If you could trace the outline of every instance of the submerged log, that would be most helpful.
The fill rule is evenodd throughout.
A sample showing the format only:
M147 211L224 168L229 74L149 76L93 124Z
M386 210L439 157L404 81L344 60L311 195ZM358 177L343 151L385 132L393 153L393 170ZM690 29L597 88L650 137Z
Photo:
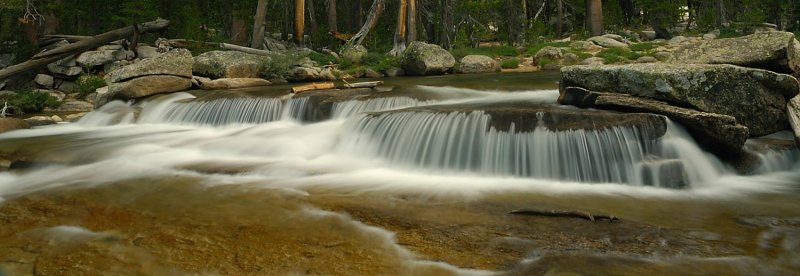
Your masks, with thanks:
M4 80L12 76L37 69L71 55L90 50L109 43L113 41L134 36L132 35L162 30L168 26L169 20L159 19L154 21L143 23L114 30L85 39L35 55L32 59L22 63L8 67L0 71L0 81Z
M321 83L313 83L305 85L295 87L291 88L293 93L298 93L306 91L318 90L329 89L333 89L334 87L334 83L332 82L325 82Z
M592 214L588 212L575 211L561 210L546 210L524 209L519 210L514 210L508 213L510 214L519 215L537 216L558 217L570 217L586 219L591 221L602 220L608 220L609 222L618 221L621 219L613 215L599 214Z

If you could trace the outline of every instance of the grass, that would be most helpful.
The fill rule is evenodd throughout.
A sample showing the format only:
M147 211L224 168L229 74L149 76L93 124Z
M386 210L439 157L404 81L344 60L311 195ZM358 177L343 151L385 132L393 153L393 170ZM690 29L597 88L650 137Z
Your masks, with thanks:
M35 93L30 90L15 91L14 96L1 98L0 101L8 102L8 105L20 108L24 113L37 113L42 111L45 107L56 108L60 106L61 102L56 98L47 93Z
M720 30L720 35L716 38L729 38L740 37L748 34L745 33L742 33L738 32L733 28L725 28Z
M299 56L292 54L280 54L272 55L270 59L261 63L261 75L264 79L273 80L286 80L291 72L291 70L297 62L299 60Z
M518 67L520 62L518 59L514 58L513 59L509 59L502 62L501 65L502 68L509 69L517 68Z
M452 50L451 52L456 59L459 60L465 56L470 55L482 55L492 57L515 57L519 55L518 51L515 47L511 46L488 46L490 47L467 48L461 48Z
M666 45L667 44L665 42L659 43L646 42L648 43L643 43L633 44L629 45L629 48L633 51L649 51L660 46Z
M536 54L537 52L543 48L548 46L559 47L567 47L569 46L569 42L552 42L548 43L545 43L532 45L528 46L526 52L523 54L527 56L532 56Z
M627 60L635 60L645 55L639 53L630 51L625 49L617 48L610 48L600 52L595 56L599 57L604 58L606 64L610 64Z
M334 64L338 62L338 60L332 55L324 53L312 52L307 56L312 60L314 61L318 64L322 66L330 64Z
M567 54L567 53L571 53L576 55L582 59L586 59L592 57L593 57L593 55L589 53L581 52L583 51L571 50L562 50L562 53Z
M557 62L557 61L549 59L544 58L538 61L539 65L540 66L544 66L548 64L558 63Z
M103 78L93 74L85 74L78 78L75 83L74 89L73 91L77 93L82 97L83 97L91 93L95 92L95 90L102 87L106 85L106 84Z

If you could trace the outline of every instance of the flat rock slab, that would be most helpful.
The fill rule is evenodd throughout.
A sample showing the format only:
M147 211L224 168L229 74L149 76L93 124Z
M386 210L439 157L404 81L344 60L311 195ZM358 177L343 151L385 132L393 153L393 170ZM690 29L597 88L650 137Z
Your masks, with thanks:
M26 129L30 128L29 124L24 120L16 118L0 118L0 133L20 129Z
M187 78L164 75L156 75L142 77L119 83L111 83L108 94L114 95L111 97L115 99L121 98L128 99L132 99L144 97L156 94L174 92L188 89L191 85L191 80Z
M224 78L213 80L206 78L198 77L193 78L197 81L199 88L206 90L230 89L237 88L241 88L261 86L266 86L272 84L268 81L263 79L257 78Z
M800 96L796 96L790 100L787 106L787 113L790 124L794 134L796 145L800 146Z
M733 116L741 124L748 127L751 136L761 136L787 129L789 125L786 114L786 102L800 91L797 80L792 76L759 69L754 69L731 65L691 64L680 65L676 64L632 64L626 65L599 66L595 65L583 66L570 66L562 69L561 90L567 87L581 87L593 91L618 93L658 100L676 106L694 109L705 112L715 113Z
M120 82L143 76L160 75L169 75L190 78L192 75L192 68L194 61L189 50L178 48L151 58L142 60L134 64L122 67L109 73L105 78L107 83Z
M800 71L800 44L792 32L765 32L734 38L715 39L698 44L692 44L684 46L674 51L669 61L673 63L725 64L730 64L756 68L760 68L784 73L788 73Z

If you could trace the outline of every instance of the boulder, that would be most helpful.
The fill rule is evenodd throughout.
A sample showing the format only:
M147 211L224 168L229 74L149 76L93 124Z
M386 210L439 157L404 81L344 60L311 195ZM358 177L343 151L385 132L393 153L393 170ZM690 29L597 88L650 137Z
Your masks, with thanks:
M75 56L71 55L55 62L51 63L46 66L48 70L52 73L69 77L79 75L84 70L78 66Z
M458 68L459 73L468 74L501 72L501 67L499 62L487 56L479 55L468 55L463 57L460 63L459 70Z
M212 51L200 55L194 58L194 64L192 68L192 72L197 75L207 76L213 79L220 78L257 78L262 70L264 63L270 61L269 57L251 54L235 51Z
M345 59L350 60L355 63L361 63L362 58L368 53L368 51L364 46L360 45L353 45L355 46L347 47L343 48L340 53L342 59Z
M579 41L572 41L569 46L571 49L578 50L593 50L599 49L603 48L599 46L594 43L587 41L583 41L577 40Z
M64 121L63 120L63 119L56 115L51 115L53 116L36 116L24 119L31 127L49 125L56 124Z
M646 31L641 31L641 37L648 41L650 40L654 40L656 37L656 32L651 30L644 30Z
M72 100L66 100L57 108L53 109L49 108L45 108L44 111L49 112L62 112L66 113L87 112L91 111L94 109L92 104L84 101Z
M153 75L151 76L145 76L122 82L112 83L109 86L107 94L109 94L110 99L133 99L140 98L156 94L174 92L184 90L191 87L191 80L183 77L168 75Z
M456 61L452 54L440 47L440 46L419 41L413 41L404 52L401 61L401 65L407 75L436 75L443 74L451 70L454 66Z
M179 76L177 77L189 78L192 76L192 72L194 61L189 50L177 48L152 58L142 60L134 64L122 67L109 73L105 78L107 83L123 82L134 78L146 76L160 75Z
M636 63L654 63L658 61L655 57L649 56L641 56L643 57L639 57L636 61Z
M628 45L622 42L616 40L612 38L601 36L596 36L588 39L587 40L605 48L628 48Z
M688 185L689 179L682 161L678 159L667 159L663 160L648 160L639 164L641 171L642 182L648 186L656 186L664 188L681 189L685 188Z
M577 64L581 62L581 58L575 54L571 53L565 53L564 56L563 60L564 64L567 64L572 65Z
M0 118L0 133L20 129L26 129L30 128L30 125L24 120L16 118Z
M296 82L324 81L331 81L336 80L336 77L332 74L331 70L327 68L311 67L295 67L291 72L288 78L289 81Z
M677 36L676 36L669 40L669 44L674 44L672 45L679 44L680 44L689 40L684 36L679 36L681 35Z
M54 85L54 79L52 76L44 74L37 74L34 79L34 82L39 85L46 88L52 88Z
M663 61L664 61L668 60L671 56L671 53L669 52L657 52L652 56L658 60Z
M630 112L643 112L663 115L668 117L684 126L700 145L722 156L738 156L749 134L748 128L737 123L736 119L731 116L698 111L693 109L673 106L665 102L661 101L622 94L597 92L577 87L561 87L560 92L559 103L587 108L594 108Z
M155 57L159 55L158 48L146 45L141 45L143 46L138 46L136 49L136 53L138 58L145 59Z
M800 96L796 96L791 99L787 105L787 113L789 122L792 130L793 130L796 144L800 148Z
M107 45L103 45L97 48L96 50L100 51L111 50L121 50L123 49L122 45L114 44L111 44Z
M367 78L382 78L383 76L383 75L369 68L366 68L364 71L364 76Z
M761 136L787 129L786 101L797 94L800 89L796 79L788 75L780 74L765 70L728 65L689 64L685 65L669 64L632 64L608 66L571 66L562 70L561 87L572 86L581 87L594 91L621 93L664 101L676 106L692 108L705 112L715 113L733 116L743 125L748 127L752 136Z
M4 53L0 54L0 68L4 68L15 64L16 56L15 54L11 53Z
M554 71L559 70L564 66L559 64L553 63L548 63L548 64L543 65L541 69L545 71Z
M581 65L603 65L604 63L604 59L600 57L591 57L586 59L581 62Z
M782 73L788 73L800 71L800 43L791 32L763 32L736 38L715 39L698 44L686 45L674 51L669 61L673 63L727 64L731 64L748 67L765 69Z
M236 88L240 88L262 86L270 85L271 83L266 80L258 78L224 78L213 80L207 78L194 76L194 80L198 83L199 88L206 90L229 89Z
M539 50L534 56L535 60L540 61L544 59L553 60L553 61L560 60L563 58L563 54L559 48L551 46L546 46Z
M712 33L707 33L702 36L703 41L704 40L706 40L706 41L715 39L718 36Z
M82 67L90 67L102 65L116 61L121 60L125 60L126 56L125 51L121 50L101 50L96 51L88 51L81 54L76 58L76 62Z

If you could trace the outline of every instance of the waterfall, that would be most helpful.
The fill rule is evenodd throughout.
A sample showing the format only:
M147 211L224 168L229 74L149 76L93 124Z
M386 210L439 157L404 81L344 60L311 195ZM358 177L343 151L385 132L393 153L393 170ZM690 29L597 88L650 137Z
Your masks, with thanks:
M379 111L426 105L438 102L432 100L424 101L406 97L384 97L382 98L376 98L360 101L362 100L354 100L342 102L338 102L333 105L332 112L332 118L346 118L359 113Z
M530 132L516 132L513 125L508 131L500 131L490 126L490 115L478 110L467 113L457 112L443 113L401 112L359 116L347 122L344 128L350 130L341 138L338 150L365 156L382 158L393 164L414 169L487 175L524 177L595 183L622 183L638 186L647 185L678 188L709 178L708 173L719 174L723 168L715 164L719 161L709 161L710 156L696 156L695 152L703 152L693 144L685 144L692 140L672 123L663 139L651 140L637 127L614 127L603 130L582 130L552 131L540 125ZM687 160L687 156L701 159L701 161Z

